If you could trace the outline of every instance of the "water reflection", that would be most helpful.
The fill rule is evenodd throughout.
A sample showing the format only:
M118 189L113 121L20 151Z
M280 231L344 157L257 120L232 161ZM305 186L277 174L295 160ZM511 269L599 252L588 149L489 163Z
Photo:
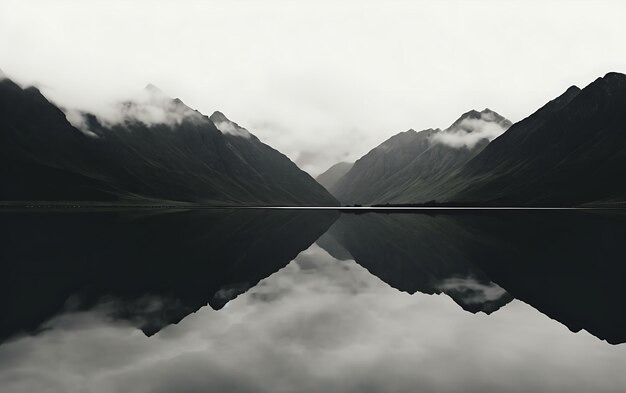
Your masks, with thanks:
M614 344L626 342L626 298L622 295L626 284L626 214L618 212L594 211L533 211L451 212L436 214L381 214L343 215L317 243L339 259L352 258L394 288L411 293L446 293L465 309L472 312L494 312L515 297L532 305L545 314L565 324L573 331L585 329L600 338Z
M215 309L222 308L228 301L287 264L317 239L339 215L334 212L238 210L211 210L207 211L151 212L59 212L3 213L0 222L2 243L2 307L5 317L0 325L0 340L21 332L36 332L43 322L62 310L86 310L103 301L116 301L118 305L113 317L131 320L149 336L168 324L176 323L189 314L208 304Z
M396 289L410 293L418 292L432 294L444 292L467 311L474 312L482 311L489 314L511 301L512 297L503 289L489 279L472 261L472 255L467 252L465 241L473 235L469 230L456 222L456 215L398 214L344 214L316 243L332 255L341 259L353 259L372 273Z
M626 346L607 344L624 342L623 260L626 220L622 215L566 212L469 214L345 214L298 211L215 211L149 214L109 213L2 213L3 319L4 343L0 345L0 386L2 391L169 392L173 391L260 392L288 391L507 392L618 392L626 387L622 365L626 358Z

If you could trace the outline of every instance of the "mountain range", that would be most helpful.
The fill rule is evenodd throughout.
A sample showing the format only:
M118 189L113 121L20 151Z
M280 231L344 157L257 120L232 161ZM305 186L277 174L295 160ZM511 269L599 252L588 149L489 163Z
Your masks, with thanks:
M626 74L608 73L582 89L573 86L526 118L514 124L489 109L465 113L446 130L430 129L418 132L411 130L395 135L359 159L343 176L326 187L342 204L396 205L417 204L523 206L576 206L588 204L619 203L626 200L626 183L619 180L626 166Z
M199 203L218 206L273 206L402 205L573 206L623 203L626 198L626 183L619 181L626 166L626 74L608 73L582 89L573 86L515 125L491 109L466 112L445 129L408 130L393 136L353 163L338 163L314 179L284 155L261 141L249 131L217 111L209 117L170 97L154 86L148 84L140 99L118 103L114 119L83 112L63 110L48 100L34 87L23 88L4 76L0 76L0 200L16 202L47 201L61 202L96 201L152 204L166 202Z
M493 131L502 132L512 125L509 121L490 109L486 109L480 112L471 111L464 114L447 129L429 129L417 132L412 129L395 135L360 158L345 175L328 188L343 204L368 204L403 201L410 191L413 199L418 194L421 199L430 200L429 185L457 171L468 161L482 151L489 142L486 134Z
M78 201L143 202L168 201L197 202L214 205L336 205L337 201L309 175L281 153L263 143L255 136L218 112L208 117L188 107L180 99L172 99L152 85L147 86L140 100L120 103L117 109L119 118L114 121L83 112L67 115L58 107L49 101L34 87L23 88L5 77L0 83L0 201ZM70 116L79 127L70 124Z

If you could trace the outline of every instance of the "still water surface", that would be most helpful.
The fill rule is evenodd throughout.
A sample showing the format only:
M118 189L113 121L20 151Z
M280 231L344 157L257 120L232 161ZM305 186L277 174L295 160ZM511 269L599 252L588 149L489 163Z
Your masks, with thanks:
M602 211L522 211L341 214L335 211L231 210L179 211L148 210L84 212L5 211L0 214L3 318L0 324L0 392L511 392L622 392L626 390L626 257L626 214Z

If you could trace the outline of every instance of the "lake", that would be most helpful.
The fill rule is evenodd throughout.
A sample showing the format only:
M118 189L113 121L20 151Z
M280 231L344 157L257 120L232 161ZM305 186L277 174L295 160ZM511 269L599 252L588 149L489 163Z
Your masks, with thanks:
M0 326L0 392L553 392L624 392L626 388L626 213L607 210L416 210L406 211L251 209L170 210L166 209L3 209L0 213L1 303L4 313Z

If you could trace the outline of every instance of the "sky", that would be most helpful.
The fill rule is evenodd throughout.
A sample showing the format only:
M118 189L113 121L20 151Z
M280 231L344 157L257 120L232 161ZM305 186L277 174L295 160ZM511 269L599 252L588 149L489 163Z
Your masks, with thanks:
M489 108L515 122L522 119L573 84L582 87L610 71L626 72L626 53L624 49L626 1L460 1L290 1L282 0L260 1L168 1L0 0L0 70L19 83L36 85L50 99L62 107L100 112L119 100L136 95L148 82L209 116L216 109L292 159L302 168L315 176L337 161L353 161L396 133L409 129L446 128L464 112Z

